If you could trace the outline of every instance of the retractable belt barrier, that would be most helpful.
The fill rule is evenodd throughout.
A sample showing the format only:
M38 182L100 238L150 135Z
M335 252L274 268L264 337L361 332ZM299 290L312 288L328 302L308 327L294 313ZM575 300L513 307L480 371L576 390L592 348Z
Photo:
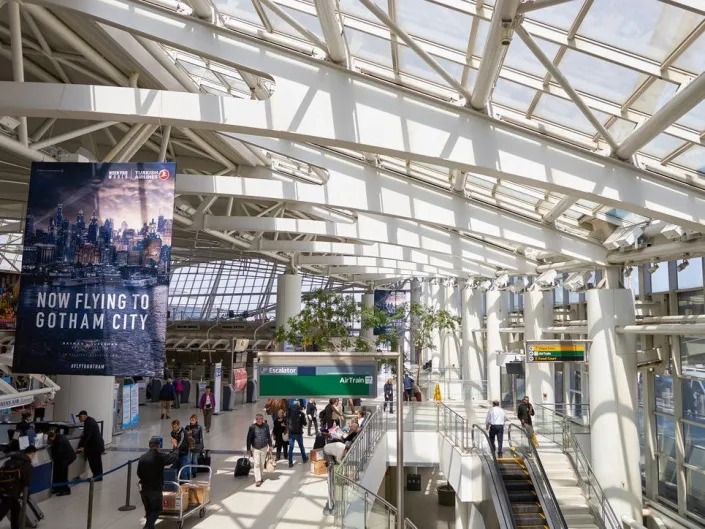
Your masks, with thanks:
M131 485L132 477L132 464L140 458L135 458L124 463L97 476L86 479L79 479L71 481L56 483L52 483L50 486L38 491L39 492L52 488L68 486L70 487L85 483L89 483L89 493L87 514L86 529L92 529L92 524L93 502L95 481L100 479L125 467L128 467L126 486L126 497L125 504L118 508L119 511L130 511L136 509L136 506L130 504ZM21 522L21 527L24 528L27 499L27 488L25 492Z

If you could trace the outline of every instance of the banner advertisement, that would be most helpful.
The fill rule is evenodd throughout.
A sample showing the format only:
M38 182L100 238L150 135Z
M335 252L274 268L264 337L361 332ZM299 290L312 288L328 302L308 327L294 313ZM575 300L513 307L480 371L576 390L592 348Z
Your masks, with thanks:
M386 312L390 317L394 315L399 307L403 306L407 300L405 291L389 290L382 290L378 289L374 291L374 304L377 308ZM375 327L373 333L375 336L389 332L389 329L382 327ZM397 326L401 329L405 322L397 322Z
M214 414L220 414L223 407L222 404L222 363L219 362L214 365L214 374L213 381L214 385L213 389L215 401L216 403L215 407Z
M33 163L29 188L13 367L13 371L49 374L128 376L155 376L163 372L176 167L174 163Z
M130 397L131 410L130 413L130 427L136 427L139 422L139 389L138 384L132 384L130 390L131 390Z
M132 384L125 384L122 388L122 426L124 430L130 428L131 424L130 415L131 417L131 390Z
M247 382L247 372L245 368L233 368L233 381L232 386L235 392L242 391L246 388Z

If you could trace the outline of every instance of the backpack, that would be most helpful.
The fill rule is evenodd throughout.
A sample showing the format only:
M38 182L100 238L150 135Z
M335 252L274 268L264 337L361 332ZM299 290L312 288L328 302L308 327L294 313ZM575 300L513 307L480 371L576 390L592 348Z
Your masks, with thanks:
M184 386L183 387L183 383L181 380L177 380L174 386L177 393L183 392Z
M20 488L22 467L23 462L21 459L11 458L6 461L2 468L0 468L0 494L12 496L15 496Z

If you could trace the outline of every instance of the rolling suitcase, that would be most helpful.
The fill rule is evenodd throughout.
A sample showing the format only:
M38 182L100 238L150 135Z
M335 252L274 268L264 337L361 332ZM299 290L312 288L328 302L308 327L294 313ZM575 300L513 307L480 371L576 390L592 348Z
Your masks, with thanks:
M40 521L44 518L44 514L40 507L29 496L26 511L26 526L29 527L34 528L38 527Z
M235 477L248 476L251 469L251 464L249 458L245 457L238 459L236 463L234 474Z
M211 465L211 461L210 450L203 450L199 455L197 460L197 464L210 467ZM195 468L196 472L204 472L204 469Z

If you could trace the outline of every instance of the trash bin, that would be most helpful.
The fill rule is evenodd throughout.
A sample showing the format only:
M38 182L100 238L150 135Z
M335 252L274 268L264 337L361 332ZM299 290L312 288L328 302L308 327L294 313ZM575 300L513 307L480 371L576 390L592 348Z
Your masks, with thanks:
M440 485L436 488L438 495L438 504L444 506L455 507L455 497L456 495L454 489L447 483Z

